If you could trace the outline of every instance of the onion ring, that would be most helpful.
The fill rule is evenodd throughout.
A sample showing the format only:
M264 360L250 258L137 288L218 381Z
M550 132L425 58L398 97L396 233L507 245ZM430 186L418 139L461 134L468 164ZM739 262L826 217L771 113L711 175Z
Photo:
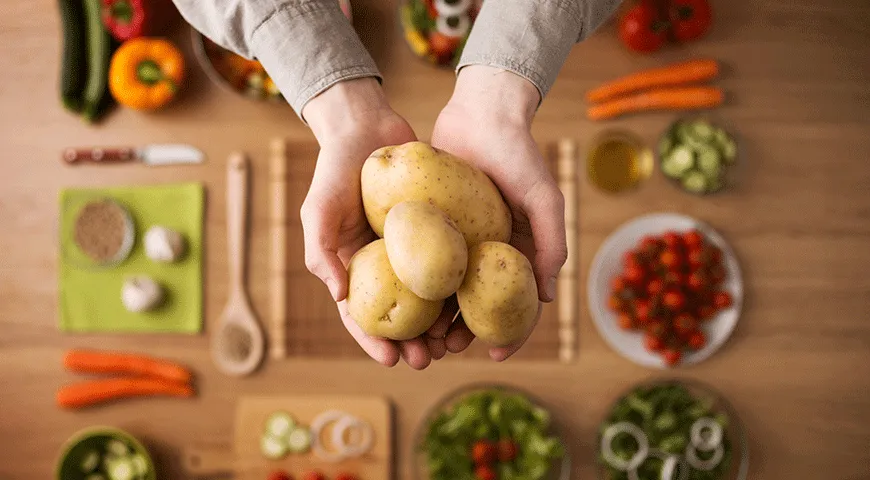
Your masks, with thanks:
M640 428L631 422L621 422L609 426L604 432L602 440L602 456L612 467L622 471L627 471L636 470L638 466L642 464L649 454L648 438ZM621 458L615 454L612 449L612 442L615 436L621 433L625 433L633 437L638 442L638 451L627 461Z
M328 410L318 415L311 423L310 428L312 432L312 445L311 450L315 455L328 462L337 463L348 457L346 451L329 451L324 448L321 438L321 434L326 425L333 422L337 422L345 418L350 416L348 413L337 410Z
M704 460L698 457L697 450L690 445L686 450L685 455L689 464L696 469L704 471L710 471L719 465L724 455L724 448L720 443L715 449L713 455L710 459Z
M373 442L373 429L369 423L354 416L347 415L337 420L332 432L332 440L335 445L345 452L347 457L358 457L364 455L371 449ZM358 429L363 437L359 441L354 444L349 444L345 439L345 434L354 429Z
M715 449L721 445L723 436L723 429L715 420L709 417L702 417L695 421L691 427L691 444L698 450L707 452ZM709 432L709 436L704 439L704 432Z
M669 454L657 449L650 449L648 456L659 458L664 460L660 477L661 480L674 480L674 475L677 465L686 463L679 455ZM638 473L638 469L642 463L635 468L627 472L629 480L640 480ZM689 473L688 468L682 468L676 480L686 480Z

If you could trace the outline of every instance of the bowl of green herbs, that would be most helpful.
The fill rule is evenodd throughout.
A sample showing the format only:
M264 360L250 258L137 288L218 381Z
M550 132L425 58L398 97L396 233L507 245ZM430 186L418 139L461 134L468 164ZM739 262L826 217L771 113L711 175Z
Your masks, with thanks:
M748 467L748 449L744 431L735 411L723 398L708 387L698 382L678 380L662 380L642 384L634 387L615 402L602 423L598 435L598 452L599 478L603 480L745 480Z
M419 427L416 437L416 458L415 479L420 480L567 480L570 476L570 461L563 438L552 415L538 400L517 388L501 385L474 385L464 387L452 393L433 407Z

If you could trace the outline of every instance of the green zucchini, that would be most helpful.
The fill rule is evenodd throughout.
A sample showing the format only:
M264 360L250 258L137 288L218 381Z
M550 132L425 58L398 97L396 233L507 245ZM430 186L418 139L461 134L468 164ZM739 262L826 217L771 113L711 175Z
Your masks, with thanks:
M312 440L312 433L306 428L296 427L286 436L288 448L291 453L305 453L311 448Z
M131 457L131 461L133 465L135 472L139 477L144 478L149 471L149 467L145 458L142 454L136 453Z
M134 480L137 476L134 465L130 457L119 457L111 459L107 462L106 469L108 476L111 480Z
M270 435L266 435L261 438L261 452L265 458L272 460L283 458L288 453L288 447L286 441L282 438L278 438Z
M111 96L108 89L108 75L110 59L112 52L112 46L111 37L102 24L100 0L83 0L85 18L87 29L88 77L83 96L83 116L89 122L94 122L100 119L108 110L111 105Z
M296 424L292 416L285 412L279 411L270 415L266 422L266 434L278 438L284 438L295 428Z
M722 164L719 152L711 147L698 152L697 160L698 168L706 175L709 177L714 177L718 178L721 173Z
M702 193L707 190L708 184L706 176L702 173L696 170L692 170L682 177L682 182L683 188L692 193Z
M85 480L106 480L106 478L101 474L92 474L85 477Z
M60 91L62 104L68 110L75 113L81 112L83 104L83 96L87 74L86 46L85 35L85 21L82 0L58 0L58 5L61 21L63 42L60 77Z
M106 445L107 454L111 456L118 457L122 457L128 455L130 451L129 447L122 441L117 439L111 439Z
M100 454L96 451L90 451L85 454L80 463L80 468L83 473L90 473L96 470L100 463Z
M693 167L695 162L695 155L690 149L684 146L680 146L673 149L670 155L663 159L662 167L663 173L672 178L679 178L687 171Z
M715 126L705 120L687 120L676 122L663 137L658 145L662 172L667 176L679 182L686 191L698 194L720 190L725 185L726 171L736 160L736 144L724 129Z

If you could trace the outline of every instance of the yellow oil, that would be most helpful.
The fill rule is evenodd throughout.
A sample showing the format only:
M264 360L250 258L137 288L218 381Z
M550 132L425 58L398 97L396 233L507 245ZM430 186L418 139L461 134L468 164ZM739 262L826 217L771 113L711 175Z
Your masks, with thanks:
M594 143L587 160L588 176L591 182L606 192L616 193L636 187L649 176L652 166L652 157L650 151L637 140L628 134L620 133L611 133L601 137Z

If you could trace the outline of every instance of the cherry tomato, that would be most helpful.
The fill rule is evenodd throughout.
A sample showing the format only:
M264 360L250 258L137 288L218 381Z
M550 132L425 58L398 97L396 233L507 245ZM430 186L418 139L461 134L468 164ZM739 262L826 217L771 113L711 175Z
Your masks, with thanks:
M644 341L645 347L648 351L653 352L657 352L661 351L664 347L664 343L662 339L658 337L648 334L645 334Z
M690 347L694 350L699 350L705 346L706 342L706 338L702 331L695 331L688 337L688 343Z
M651 279L647 284L647 293L651 296L657 295L663 291L664 286L662 280L658 279Z
M433 29L429 34L429 44L431 52L438 58L439 62L449 61L457 49L462 39L459 37L454 37L445 35L438 31Z
M725 278L726 274L724 267L720 265L714 265L710 270L710 277L713 282L717 285L722 282Z
M632 330L634 327L634 321L631 316L625 313L621 313L618 317L618 323L620 327L625 330Z
M479 440L472 445L472 459L476 465L487 465L492 463L495 459L497 455L496 447L493 443L483 440Z
M667 327L663 321L659 320L654 320L656 321L651 321L646 325L644 329L647 335L662 339L664 338L668 331Z
M509 462L513 460L517 456L518 450L516 442L510 439L501 439L498 443L497 449L498 451L498 460L501 462Z
M326 480L326 477L321 473L317 471L309 471L305 473L304 473L302 477L303 480Z
M634 267L642 265L642 260L638 254L638 253L632 250L625 253L623 259L623 263L626 268Z
M663 305L672 311L677 311L681 309L685 306L686 300L684 295L680 292L676 290L670 290L665 292L663 298Z
M681 314L676 317L673 322L674 330L681 336L686 336L688 335L697 329L698 324L697 320L690 315L686 314Z
M708 305L702 305L698 310L698 316L700 320L706 320L712 318L715 313L714 308Z
M611 287L614 293L619 293L623 291L626 287L626 282L624 278L620 277L614 277L611 282Z
M722 253L721 249L715 246L711 246L707 248L708 252L708 255L711 263L715 265L721 265L722 257Z
M707 0L671 0L669 12L669 17L671 25L671 34L674 39L680 42L684 42L697 39L703 36L710 28L712 21L712 10Z
M339 473L335 478L335 480L357 480L357 477L351 474L347 473Z
M660 263L665 267L669 269L675 269L679 267L681 263L679 253L670 247L660 254L659 259Z
M672 231L667 231L662 237L664 243L668 248L673 249L679 249L683 247L682 239L680 235Z
M698 268L704 265L706 261L706 257L703 249L699 247L694 247L689 250L688 257L688 264L694 268Z
M704 240L703 235L697 230L689 230L683 234L683 242L689 249L703 246Z
M680 360L682 356L682 352L679 350L670 348L663 351L663 356L665 363L669 366L673 366L677 364Z
M730 307L733 303L731 295L729 293L722 291L715 293L713 297L713 302L714 306L718 309L724 309Z
M286 471L277 470L272 472L268 475L267 480L292 480L292 478Z
M688 276L687 283L690 289L697 292L703 290L707 285L707 280L701 271L694 271Z
M629 10L620 20L619 33L620 38L625 46L636 52L649 53L659 50L666 41L668 24L660 16L657 8L650 2L640 2Z
M630 266L626 268L624 276L626 282L632 285L639 285L643 281L645 274L643 270L640 266Z
M635 308L635 316L639 325L643 325L647 323L650 319L650 315L651 311L649 301L640 299L635 301L634 310Z
M477 479L482 480L496 480L497 476L495 472L492 467L488 466L480 465L475 470L475 475Z
M612 310L617 312L621 311L623 305L623 301L618 295L614 294L608 298L608 307Z
M679 286L684 284L684 276L679 271L673 270L669 270L664 274L663 278L665 286Z

